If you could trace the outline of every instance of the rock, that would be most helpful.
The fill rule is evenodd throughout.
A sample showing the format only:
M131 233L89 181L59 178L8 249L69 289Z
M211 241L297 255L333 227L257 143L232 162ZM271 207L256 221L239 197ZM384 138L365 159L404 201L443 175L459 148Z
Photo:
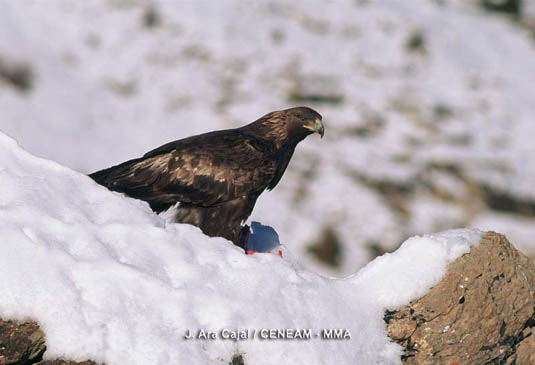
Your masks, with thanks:
M535 364L535 339L533 328L535 324L535 264L514 248L504 236L493 232L486 233L478 246L472 247L471 251L450 264L446 273L441 282L434 287L423 297L396 311L387 311L385 318L389 336L404 347L403 364L481 364L485 363L516 364Z
M5 82L6 84L11 86L20 92L27 92L31 90L33 86L34 80L34 74L29 64L22 62L9 62L6 60L0 58L0 81Z
M14 321L5 321L0 318L0 365L28 365L32 364L39 365L98 365L92 361L77 362L68 360L57 359L41 361L44 353L46 350L45 335L36 322L29 321L22 323Z
M87 361L82 362L78 362L66 360L61 360L57 359L55 360L49 360L40 362L35 364L36 365L98 365L94 362L89 360Z
M242 354L235 354L232 358L230 362L227 364L232 365L245 365L244 361L243 356Z
M294 84L291 89L289 99L292 103L299 104L341 104L344 100L344 95L340 92L339 81L330 76L311 74L304 75L300 74L294 75L291 76L294 80Z
M46 350L45 341L45 335L40 329L37 323L33 322L28 322L20 323L13 321L5 321L0 318L0 364L31 364L38 360Z
M535 364L535 331L531 328L527 328L523 334L524 339L519 344L514 355L508 358L506 364L510 365L514 365Z

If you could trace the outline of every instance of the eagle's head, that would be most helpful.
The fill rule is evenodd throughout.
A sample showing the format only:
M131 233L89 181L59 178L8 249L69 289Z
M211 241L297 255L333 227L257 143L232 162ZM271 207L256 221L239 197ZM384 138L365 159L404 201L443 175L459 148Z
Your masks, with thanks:
M313 133L318 133L323 139L324 133L324 126L322 122L322 116L317 112L311 108L302 106L303 107L297 107L284 110L281 112L286 114L289 121L288 128L298 135L304 134L306 138L306 136Z
M319 113L308 107L301 106L269 113L242 129L252 132L258 138L274 143L277 149L286 148L292 148L309 135L317 132L322 138L324 134L324 126L322 122L322 117Z

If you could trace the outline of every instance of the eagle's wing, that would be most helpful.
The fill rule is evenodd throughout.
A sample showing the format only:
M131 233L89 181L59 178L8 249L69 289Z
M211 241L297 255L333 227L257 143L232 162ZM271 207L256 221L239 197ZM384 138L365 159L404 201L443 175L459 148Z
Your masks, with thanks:
M260 192L268 186L276 171L276 161L262 149L261 143L253 138L228 130L191 137L168 144L148 153L144 156L90 175L97 182L111 189L148 202L155 211L163 210L179 201L204 206L213 206L253 192Z

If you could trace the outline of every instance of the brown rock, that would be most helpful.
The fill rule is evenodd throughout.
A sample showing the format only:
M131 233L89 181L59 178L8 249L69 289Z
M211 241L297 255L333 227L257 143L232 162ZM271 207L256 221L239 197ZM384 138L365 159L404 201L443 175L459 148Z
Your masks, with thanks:
M60 359L40 361L46 349L45 336L37 323L31 321L22 323L14 321L5 321L0 318L0 365L28 365L32 364L39 365L98 365L92 361L78 362Z
M403 362L407 364L462 364L507 363L519 365L528 364L535 364L535 339L532 328L535 324L535 265L511 245L504 236L493 232L486 233L478 246L472 247L471 251L450 264L444 278L423 297L396 311L388 311L385 315L389 336L404 347Z
M21 323L13 321L5 321L0 318L0 364L29 364L38 360L46 350L44 333L40 329L37 323L33 322L29 322Z
M48 360L40 362L34 365L98 365L94 362L89 360L82 362L78 362L66 360L61 360L58 359L54 360Z
M521 341L516 350L516 354L509 359L511 359L510 364L524 365L525 364L535 364L535 331L532 329L530 329L527 334L526 338L522 341Z

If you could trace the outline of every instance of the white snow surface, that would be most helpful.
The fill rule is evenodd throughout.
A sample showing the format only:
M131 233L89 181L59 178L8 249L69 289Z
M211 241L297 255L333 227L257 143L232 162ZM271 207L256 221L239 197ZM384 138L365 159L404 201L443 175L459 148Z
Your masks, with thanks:
M242 353L246 364L395 364L400 362L401 348L388 340L383 319L385 309L400 306L422 295L443 276L448 262L469 251L471 246L479 241L482 232L471 230L453 230L434 235L409 238L396 252L378 257L354 275L343 279L327 278L303 269L297 264L270 254L244 255L242 251L224 239L206 237L196 227L180 224L170 224L152 212L147 204L106 190L84 175L50 161L32 156L8 137L0 133L0 226L1 242L0 265L0 318L37 319L47 336L46 358L63 357L81 361L90 358L110 365L135 364L227 364L235 353ZM329 328L347 329L353 337L349 340L261 340L257 338L240 341L222 340L184 340L185 331L201 329L219 331L225 329L311 329L313 334Z

